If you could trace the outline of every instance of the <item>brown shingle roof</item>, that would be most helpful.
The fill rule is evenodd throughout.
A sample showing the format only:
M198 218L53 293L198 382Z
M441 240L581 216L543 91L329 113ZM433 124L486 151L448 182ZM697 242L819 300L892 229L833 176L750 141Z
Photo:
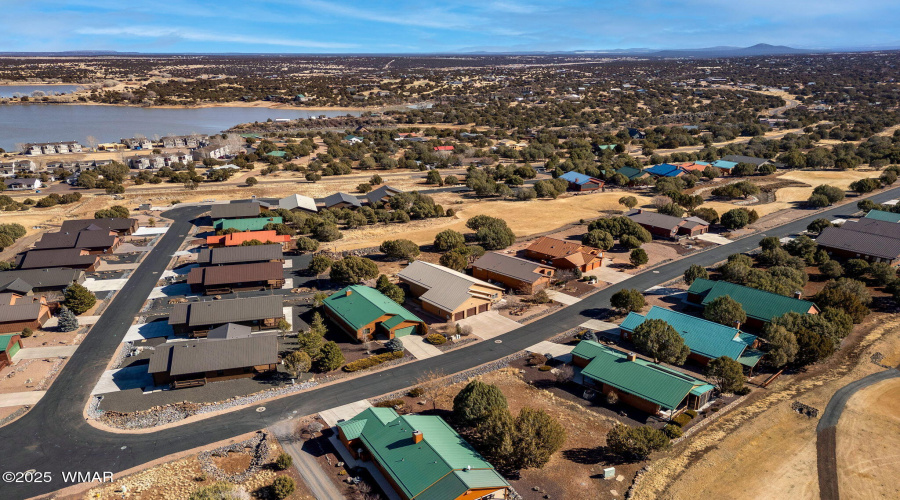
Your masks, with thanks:
M660 228L669 231L674 231L685 223L685 219L678 217L671 216L654 212L640 211L636 210L626 214L631 220L639 224Z
M259 215L261 211L261 205L255 201L250 203L238 203L218 204L211 206L211 219L220 219L248 217L255 217Z
M58 267L87 267L98 261L99 257L95 255L81 255L81 250L76 248L68 249L32 250L27 252L22 260L20 267L22 269L36 269Z
M516 279L526 283L533 283L545 275L535 271L540 268L553 269L552 267L544 265L531 261L515 257L494 252L488 252L473 263L472 267L477 268L484 269Z
M526 250L545 255L552 258L563 257L567 256L573 253L579 252L585 247L579 243L571 242L545 236L538 239L529 245Z
M894 260L900 257L900 239L882 235L860 232L842 227L830 227L824 229L816 239L817 244L823 247L857 253L864 255ZM893 225L900 225L893 223L886 223Z
M279 260L283 260L282 244L268 244L266 245L255 245L231 247L224 247L204 249L200 251L197 261L200 265L215 265L237 263L261 262Z
M60 231L65 232L73 233L81 231L92 225L108 230L118 232L126 231L137 228L137 220L132 218L107 218L105 219L79 219L67 220L63 222Z
M86 230L75 233L58 232L56 233L47 233L43 235L40 241L35 244L35 249L85 248L83 249L109 248L116 244L117 237L108 231L102 230Z
M232 322L240 322L283 317L282 296L271 295L259 297L206 301L176 304L167 322L171 325L186 324L190 326L219 325Z
M148 369L149 373L169 372L172 376L273 364L278 363L278 346L277 337L268 335L255 335L247 338L190 341L158 346L151 357Z
M282 264L278 262L259 262L261 263L240 264L224 266L216 266L190 269L187 279L188 284L201 284L205 286L238 283L246 283L260 281L278 280L283 279L284 274Z

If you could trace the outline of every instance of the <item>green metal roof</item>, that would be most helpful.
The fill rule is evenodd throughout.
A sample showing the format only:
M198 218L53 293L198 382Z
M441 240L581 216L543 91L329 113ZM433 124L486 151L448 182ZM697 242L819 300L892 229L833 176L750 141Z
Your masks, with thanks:
M900 223L900 213L896 213L883 211L879 210L871 210L866 214L865 218L874 219L883 221L896 223Z
M278 157L283 157L287 154L285 151L275 150L277 151L272 151L268 153L267 152L267 156Z
M747 366L752 367L759 363L759 362L765 354L760 351L751 349L747 349L740 357L735 360L741 364Z
M638 176L642 175L645 171L631 167L624 166L615 171L622 174L628 178L633 179Z
M215 221L214 226L215 230L221 230L233 228L242 231L254 231L263 230L264 226L269 223L281 224L283 221L281 217L270 217L266 218L262 217L254 217L256 218L232 219L220 219Z
M709 391L714 389L714 386L710 384L704 384L706 385L695 387L695 388L691 390L690 394L697 396L699 396Z
M802 314L807 314L811 308L816 307L812 302L785 296L723 281L714 281L703 279L696 279L688 290L689 294L706 294L701 304L705 305L719 297L727 295L740 304L748 317L757 319L766 322L790 312L794 312Z
M740 358L746 349L756 341L757 337L734 328L657 306L653 306L645 316L632 312L625 319L620 326L624 330L631 332L647 319L660 319L671 325L682 338L692 353L713 359L726 356L736 360ZM759 361L749 358L745 361L754 363L748 366L753 367Z
M352 420L337 423L337 426L342 429L347 440L352 440L357 438L361 435L367 421L366 419L361 419L359 420Z
M412 321L422 323L421 319L375 289L370 287L359 285L352 285L338 291L324 300L324 306L339 316L348 324L356 330L384 315L389 314L395 316L384 321L383 325L389 328L398 324L403 321ZM347 295L348 290L352 293Z
M620 390L656 404L667 410L675 409L692 390L708 385L707 382L669 368L638 358L634 361L628 361L626 353L606 347L593 341L581 341L572 352L572 355L591 360L582 371L582 375L614 387Z
M510 485L471 446L442 419L436 416L413 415L399 416L392 409L393 419L385 423L380 418L372 418L376 409L372 407L347 421L338 424L343 429L355 429L358 425L351 422L365 421L359 437L373 457L408 499L439 500L458 497L473 488L504 488ZM416 430L422 432L423 440L418 444L413 442L412 432Z
M10 342L10 341L14 335L20 335L17 333L13 334L8 334L0 335L0 352L5 352Z

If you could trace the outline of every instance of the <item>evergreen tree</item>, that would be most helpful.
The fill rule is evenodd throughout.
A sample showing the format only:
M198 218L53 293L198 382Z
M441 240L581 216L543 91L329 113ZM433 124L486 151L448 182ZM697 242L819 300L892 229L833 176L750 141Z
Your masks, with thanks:
M475 426L491 412L496 409L508 409L507 399L497 386L474 380L462 389L455 397L453 403L453 416L461 425Z
M335 370L341 367L345 360L344 356L336 342L328 341L323 345L315 362L317 369L322 372L327 372Z
M79 322L77 317L67 306L62 306L58 314L58 329L62 332L71 332L77 330L79 327Z
M96 297L92 292L82 285L77 283L73 283L64 290L64 298L63 305L70 309L75 315L79 315L88 310L96 304Z

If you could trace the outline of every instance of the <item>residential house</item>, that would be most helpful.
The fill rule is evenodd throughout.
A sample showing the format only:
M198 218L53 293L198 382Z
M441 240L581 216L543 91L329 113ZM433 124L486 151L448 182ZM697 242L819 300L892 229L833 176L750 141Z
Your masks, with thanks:
M455 150L454 146L444 145L440 146L436 146L432 149L436 152L441 153L451 153Z
M34 249L38 250L57 249L67 249L74 248L83 250L87 250L88 254L100 254L111 253L120 245L121 241L115 232L99 229L92 230L86 230L73 233L64 232L48 233L43 234L40 240L34 244Z
M343 140L351 145L362 143L364 139L360 137L353 135L348 135L343 138Z
M231 153L231 147L227 144L223 144L221 145L208 145L197 148L192 151L192 156L195 161L200 161L207 158L218 159L225 157Z
M354 196L343 192L339 192L328 196L323 201L323 206L326 208L358 208L362 206L360 200Z
M31 143L25 144L23 150L24 154L32 155L53 154L78 153L82 152L82 146L75 141L64 141L66 142L43 143Z
M774 165L778 168L783 168L784 164L763 158L753 157L741 155L727 155L722 158L723 161L732 162L736 164L741 163L749 163L755 165L757 168L763 165L770 164Z
M511 488L509 483L439 416L425 415L400 415L391 408L369 408L352 418L336 424L338 437L353 457L366 462L371 461L402 500L444 500L509 499Z
M397 337L403 337L414 333L425 334L429 330L424 321L374 288L361 285L353 285L340 290L331 295L323 301L326 316L352 337L360 341L368 341L380 336L390 339Z
M34 296L26 296L8 292L0 294L0 333L15 333L20 332L27 328L34 330L40 329L51 316L51 312L44 297Z
M32 160L27 159L25 160L19 160L4 162L0 162L0 176L12 178L18 175L29 175L37 172L37 166Z
M526 257L542 261L549 264L558 269L578 269L584 273L602 266L603 255L600 249L572 242L544 236L534 241L524 251Z
M272 335L256 335L242 338L211 339L173 342L159 345L154 348L149 360L148 372L152 377L155 385L169 385L175 388L201 386L211 382L251 377L276 371L279 362L277 337Z
M472 264L472 271L475 278L487 281L499 282L516 291L527 294L532 294L543 289L549 285L555 273L555 268L528 260L496 252L488 252Z
M600 179L573 171L569 171L560 176L559 178L565 180L569 183L568 189L572 191L581 192L598 190L604 186L604 181Z
M10 334L0 335L0 370L12 364L12 361L14 357L23 346L19 333L14 333Z
M236 247L255 240L265 244L270 243L276 243L281 245L283 250L288 250L290 245L291 238L287 235L278 235L275 230L263 230L261 231L248 231L236 232L223 235L206 236L206 243L210 248L221 247Z
M678 167L678 166L666 163L663 163L644 169L645 172L656 177L678 177L684 174L686 172Z
M211 205L210 216L213 220L228 219L256 218L260 216L262 209L260 202L252 202L248 203L242 202L234 202L236 203L217 204Z
M284 263L284 258L282 245L278 244L266 244L262 245L257 245L222 247L201 249L197 258L197 262L201 267L210 266L218 266L242 263L276 262L282 264Z
M186 281L190 286L192 291L209 295L225 294L240 291L255 291L279 289L284 285L285 281L282 262L255 262L239 264L191 268Z
M456 321L489 311L494 303L502 298L503 288L472 277L448 268L423 261L415 261L398 273L400 284L408 288L411 295L419 300L424 310L448 321Z
M294 194L285 197L278 200L276 205L271 208L280 208L289 210L300 209L310 212L315 213L318 211L314 198L298 194Z
M620 168L615 172L624 175L630 181L628 182L632 182L650 177L650 174L644 170L626 166Z
M182 147L191 149L205 146L208 142L208 136L202 135L191 135L187 136L169 136L161 138L161 142L164 148L171 148Z
M267 295L258 297L192 302L175 304L174 308L169 317L168 322L176 333L186 333L193 337L205 337L210 329L229 323L236 323L251 327L253 330L270 329L276 328L280 320L284 319L282 295Z
M390 198L398 194L404 192L399 189L387 185L383 185L365 194L366 199L370 205L380 202L389 202Z
M711 162L711 166L715 167L728 173L729 173L737 166L737 162L729 161L722 159Z
M92 272L100 265L100 260L99 256L78 248L67 248L63 249L35 250L29 250L20 256L19 269L38 269L64 267L70 268L81 269L87 272Z
M0 293L11 292L21 295L30 295L34 293L61 291L73 283L82 283L85 279L83 270L66 268L38 268L40 269L15 270L0 272Z
M137 219L129 218L105 218L103 219L74 219L63 221L59 232L73 233L88 230L106 230L114 232L120 236L125 236L130 235L139 228Z
M143 150L152 149L152 143L149 138L143 137L136 137L128 139L121 139L120 142L128 148L135 150Z
M629 137L633 139L642 140L646 138L646 133L638 129L634 128L628 128L628 133Z
M702 219L695 217L681 218L655 212L645 211L642 209L636 209L624 214L630 219L644 228L653 235L667 238L676 239L679 237L693 237L708 232L709 228L709 224Z
M900 223L900 213L889 212L878 210L870 210L865 216L866 219L873 219L887 222L896 223Z
M802 299L799 290L793 298L724 281L714 281L706 279L696 279L691 285L688 291L687 301L694 304L705 306L717 298L724 296L728 296L740 304L747 315L747 325L758 328L785 314L792 312L802 314L817 314L821 311L814 303Z
M622 338L631 341L634 330L646 320L652 319L665 321L681 336L685 344L690 350L689 358L704 366L713 360L726 355L752 371L764 354L757 349L760 343L757 336L740 331L740 325L727 326L653 305L646 315L630 312L620 326Z
M216 231L222 230L233 229L240 231L260 231L264 230L267 224L282 224L284 220L280 217L252 217L254 218L230 219L219 219L214 221L214 227Z
M42 184L39 178L4 178L3 181L7 190L36 190L41 188Z
M572 352L572 365L581 371L578 376L586 387L593 389L607 397L611 392L618 397L618 401L643 411L651 415L662 415L670 418L687 409L698 410L710 400L714 387L705 381L663 365L644 360L633 353L626 353L592 341L581 341Z
M686 172L693 172L702 173L710 164L707 162L699 161L694 162L685 162L676 164L677 167Z
M849 259L857 258L873 262L887 262L894 266L900 264L900 224L875 218L864 218L857 221L847 221L839 227L830 227L823 229L816 239L817 245L832 255Z

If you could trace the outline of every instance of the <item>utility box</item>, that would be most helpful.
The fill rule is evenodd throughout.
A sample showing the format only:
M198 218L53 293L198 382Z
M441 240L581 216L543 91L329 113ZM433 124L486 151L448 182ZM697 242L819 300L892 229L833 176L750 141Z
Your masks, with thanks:
M603 478L606 479L611 479L615 477L616 473L615 467L607 467L609 468L604 468L603 473Z

